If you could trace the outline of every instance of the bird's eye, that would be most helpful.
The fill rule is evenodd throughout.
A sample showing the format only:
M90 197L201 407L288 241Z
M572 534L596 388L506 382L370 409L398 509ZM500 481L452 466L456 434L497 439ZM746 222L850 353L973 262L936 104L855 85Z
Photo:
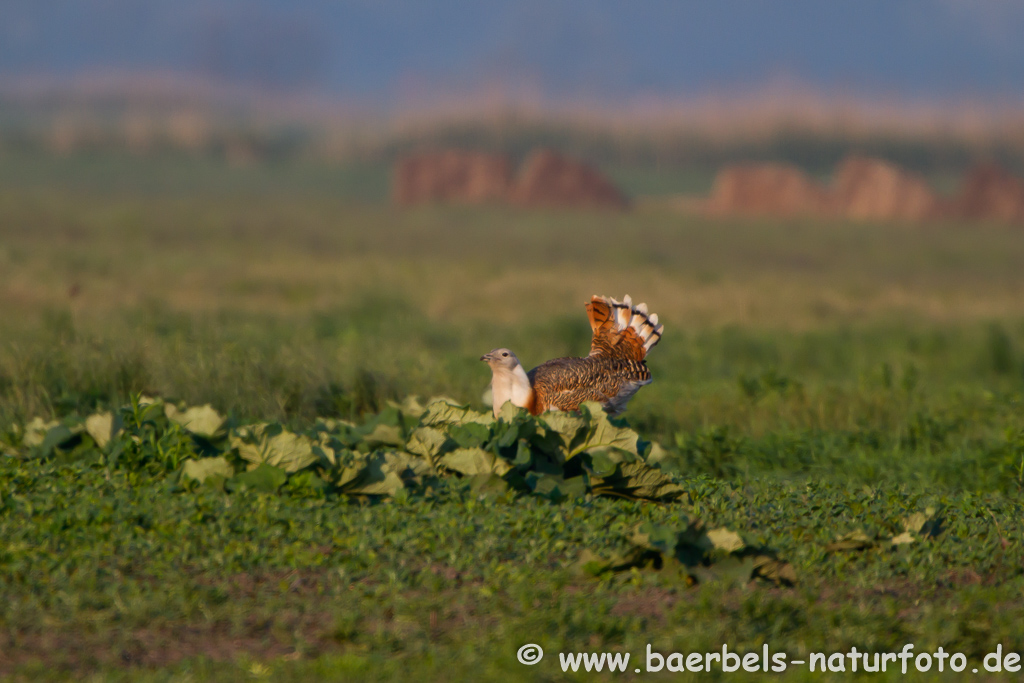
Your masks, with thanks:
M502 355L503 357L507 357L509 354L506 352L505 351Z

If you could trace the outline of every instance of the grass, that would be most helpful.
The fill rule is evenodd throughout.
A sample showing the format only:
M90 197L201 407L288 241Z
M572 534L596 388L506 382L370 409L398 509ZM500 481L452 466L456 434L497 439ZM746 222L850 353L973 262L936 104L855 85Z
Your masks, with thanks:
M154 678L245 679L260 661L277 681L327 676L356 679L439 678L499 680L527 675L513 658L521 643L541 642L552 658L560 651L623 649L639 656L648 641L662 652L716 650L725 642L738 649L763 642L792 655L859 648L898 649L906 642L968 653L977 662L995 643L1020 648L1018 586L1020 547L1001 545L1001 538L1020 538L1020 504L995 497L965 494L940 498L948 506L946 539L894 552L879 550L860 554L822 553L836 533L860 526L894 528L903 514L934 498L897 488L872 490L826 483L799 487L705 480L693 485L696 511L712 525L736 526L793 562L802 582L795 590L706 586L685 589L656 575L639 574L624 581L583 581L571 570L580 546L607 553L617 550L619 535L640 519L672 524L680 512L666 506L605 500L554 505L536 499L482 500L459 486L420 497L371 506L249 493L170 494L160 483L133 483L80 463L4 469L5 482L19 487L6 513L4 566L7 669L33 679L52 679L98 669L111 677ZM812 512L795 524L791 511L809 506ZM545 661L544 676L555 677L554 664Z
M771 221L706 221L652 209L621 215L432 206L404 213L309 180L312 170L207 168L161 176L150 168L73 159L57 181L44 175L0 194L0 433L37 416L58 418L116 406L138 391L217 407L238 421L279 420L299 429L321 415L360 420L394 398L443 394L478 406L489 377L478 356L493 347L510 346L529 364L587 349L588 331L582 307L591 294L631 294L659 313L667 333L649 359L655 382L634 398L626 417L643 436L659 442L683 463L684 503L670 505L603 499L552 503L528 496L483 499L460 482L392 499L362 503L335 496L175 491L166 477L108 469L89 457L0 458L0 674L27 679L238 680L559 679L558 651L697 651L719 649L811 651L899 650L905 643L963 651L975 665L997 644L1021 652L1021 474L1024 461L1024 239L1013 228L949 223L931 226ZM642 521L676 525L683 515L733 529L791 562L800 580L793 589L716 582L687 588L654 571L599 581L574 571L580 552L619 553L629 530ZM881 538L899 533L905 515L931 507L943 510L943 532L907 546L830 553L827 544L857 528ZM517 664L514 652L525 642L541 642L548 657L532 670Z
M5 150L0 156L0 183L4 188L21 192L58 187L62 190L104 196L111 194L132 197L182 196L216 198L262 195L293 196L331 196L351 201L380 202L388 196L390 166L382 162L341 165L295 161L269 164L249 164L227 165L223 161L187 152L167 153L156 158L105 152L80 153L61 158L37 153Z

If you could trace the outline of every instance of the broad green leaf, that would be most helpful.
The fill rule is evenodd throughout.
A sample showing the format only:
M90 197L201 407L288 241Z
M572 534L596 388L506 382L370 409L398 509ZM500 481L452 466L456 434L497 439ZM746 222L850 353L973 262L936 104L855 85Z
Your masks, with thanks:
M639 547L657 551L666 555L674 555L679 536L678 532L675 528L651 522L644 522L637 527L630 538L630 542Z
M182 468L182 476L196 481L202 483L209 477L217 475L227 478L231 478L234 474L233 468L224 457L213 457L196 460L189 459L185 461Z
M219 432L224 423L224 419L211 405L207 405L190 407L184 411L172 410L174 406L166 405L165 410L169 419L179 424L191 433L207 438L211 438Z
M366 417L364 422L364 426L370 426L378 424L384 424L394 426L401 426L403 416L401 411L394 402L389 402L389 404L377 413Z
M600 447L613 447L638 455L637 444L639 437L634 431L620 424L614 424L598 403L588 402L583 405L584 412L588 415L587 433L583 442L574 448L579 451Z
M364 440L372 449L381 446L391 446L404 447L406 442L404 435L400 426L381 424L377 424L370 433L365 435Z
M522 432L530 447L535 452L544 454L551 460L557 463L560 469L564 465L568 451L562 436L557 432L548 428L536 419L519 428L516 433Z
M287 489L295 491L321 491L328 488L328 484L315 471L307 470L289 477L287 484Z
M533 461L532 453L529 444L526 440L522 439L518 442L516 455L512 464L518 468L526 468L530 466Z
M558 475L547 475L531 472L526 480L534 494L548 499L554 502L560 502L567 499L573 499L583 497L587 492L586 482L582 476L566 478Z
M320 432L316 440L311 440L311 452L317 459L320 465L325 468L333 468L338 466L338 450L346 450L340 443L333 439L331 435L326 433Z
M374 453L365 459L365 465L354 478L350 479L344 486L344 493L370 495L395 495L398 490L405 488L407 482L431 473L431 469L422 458L413 457L404 453L387 451Z
M472 422L487 424L494 422L493 414L489 412L485 413L475 411L467 406L459 404L449 399L439 399L431 402L426 408L421 418L421 425L426 426L433 426L448 423L462 424Z
M37 453L44 457L50 454L56 447L64 444L85 430L85 425L79 424L69 427L56 420L50 421L44 421L40 418L36 417L25 425L21 440L23 445L32 448L37 448Z
M512 404L511 401L508 401L500 407L498 418L506 422L510 422L523 415L527 414L526 410Z
M834 552L837 551L860 550L875 546L875 540L867 535L863 530L856 530L840 536L836 541L826 545L826 550Z
M942 530L942 518L935 508L930 507L923 511L918 511L907 516L903 522L904 532L892 538L891 542L893 546L913 543L920 537L934 537L940 534Z
M472 422L464 424L453 424L448 426L447 433L459 446L464 448L481 447L491 438L491 430L488 425Z
M377 467L370 465L353 483L346 487L345 492L349 494L374 495L385 495L394 496L399 490L404 488L405 484L399 475L393 472L382 471Z
M42 442L39 446L39 451L44 457L48 455L57 447L69 441L75 436L75 432L71 429L64 425L58 424L47 432Z
M509 482L496 473L485 473L469 477L472 481L471 490L479 496L493 496L505 493L509 490Z
M581 432L588 426L587 419L576 414L557 411L551 411L542 415L540 419L546 426L550 432L558 437L562 449L569 453Z
M346 431L355 429L356 425L349 421L335 418L317 417L314 427L317 431L336 433L340 431Z
M236 475L227 480L226 485L230 490L234 490L243 485L250 489L262 492L272 493L277 491L287 480L287 474L283 469L266 463L261 463L254 469Z
M307 437L283 430L273 436L266 436L278 430L265 423L239 429L236 435L231 437L231 445L238 450L240 456L254 465L266 464L277 467L289 473L296 472L316 462L319 456L312 451L313 442Z
M542 449L555 450L560 448L559 441L553 439L548 445L542 444L538 431L545 432L543 428L539 426L535 419L523 415L515 417L508 421L501 421L489 427L491 434L490 438L492 446L496 445L498 449L509 448L519 440L538 441L538 447ZM471 444L460 444L468 447Z
M118 434L124 426L119 415L116 416L110 411L91 415L85 420L85 427L86 431L93 439L99 448L105 448L112 438Z
M602 478L613 476L618 466L619 461L614 459L605 449L600 449L590 453L590 470L594 476Z
M761 555L754 558L754 569L753 574L755 578L759 578L780 585L794 586L797 582L797 576L795 571L790 563L773 557L769 555Z
M585 451L592 456L600 455L604 457L607 461L616 465L623 463L630 463L638 460L638 456L632 452L615 447L607 446L596 446Z
M618 465L614 474L606 478L594 477L592 484L594 493L618 495L625 497L653 500L673 500L685 494L685 489L674 483L670 477L659 470L649 466L640 460L630 462L623 462Z
M434 470L429 462L422 458L402 451L388 451L383 454L386 463L403 477L403 479L420 478L435 475Z
M644 459L647 464L668 472L681 472L683 468L683 462L681 458L664 449L661 445L656 442L651 442L648 447Z
M432 427L420 427L414 430L405 446L405 450L413 454L421 456L434 463L437 457L445 450L450 442L447 434L442 430Z
M44 421L41 417L36 417L25 425L22 440L23 445L30 447L38 446L42 444L49 431L54 428L60 426L60 422L55 420L49 421Z
M707 538L713 548L728 553L736 552L741 550L746 546L739 534L724 527L720 527L706 532Z
M905 531L923 536L932 537L937 536L943 531L941 511L929 506L924 512L920 511L913 513L905 518L904 523L904 527Z
M892 545L896 545L909 544L915 542L916 539L912 533L908 531L904 531L904 532L892 538L891 541Z
M928 515L920 511L911 514L904 519L904 529L907 531L916 533L920 531L928 519Z
M338 458L333 461L334 467L327 472L333 484L340 490L344 490L350 486L354 486L368 466L366 456L349 451L342 453L340 458L333 450L331 455Z
M495 473L500 476L505 474L511 469L511 465L503 459L488 451L478 448L459 448L441 457L441 464L446 468L464 475L474 475Z

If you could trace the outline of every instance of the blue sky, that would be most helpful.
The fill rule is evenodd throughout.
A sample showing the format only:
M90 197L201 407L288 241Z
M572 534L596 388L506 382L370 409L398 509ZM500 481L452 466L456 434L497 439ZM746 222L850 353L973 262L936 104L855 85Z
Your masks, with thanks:
M311 90L334 98L386 104L433 91L470 93L485 88L528 90L552 99L581 98L615 101L641 97L681 99L709 93L745 91L782 83L832 93L927 99L971 97L1020 99L1024 85L1024 0L677 0L509 0L469 1L351 0L342 3L319 0L0 0L0 76L68 75L116 70L175 72L282 90Z

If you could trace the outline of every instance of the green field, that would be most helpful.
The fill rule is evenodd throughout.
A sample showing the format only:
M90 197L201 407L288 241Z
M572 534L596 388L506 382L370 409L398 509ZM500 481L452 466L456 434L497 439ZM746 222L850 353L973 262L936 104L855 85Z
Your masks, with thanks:
M626 214L435 206L401 211L385 204L387 169L290 166L234 169L196 160L164 162L101 158L13 160L0 160L0 652L0 677L28 680L582 680L637 679L648 642L658 652L771 651L806 659L813 652L936 650L964 653L978 680L1013 679L1013 673L986 674L981 659L992 650L1022 651L1024 449L1024 231L1006 226L952 223L930 225L705 219L648 206ZM228 419L226 430L269 421L290 433L312 435L325 417L351 422L351 452L370 459L389 449L366 436L411 397L445 396L480 412L490 373L478 356L496 346L512 347L527 366L589 349L585 304L592 294L627 294L659 314L666 333L648 361L656 381L635 396L624 418L642 439L660 444L662 456L647 462L680 486L680 496L659 501L580 493L550 495L445 471L384 496L354 492L313 466L277 485L188 483L180 474L185 461L221 454L242 474L246 465L223 430L213 441L184 432L162 416L133 421L132 397L153 396L180 406L209 404ZM689 547L675 536L720 528L739 533L747 549L787 563L795 580L755 578L740 556L718 548L682 572L669 560ZM38 443L24 429L36 418L76 429L86 416L125 407L124 457L84 436ZM561 673L557 652L630 652L629 673ZM645 546L666 565L585 572L585 560L629 553L644 522ZM782 680L888 680L902 675L855 674L822 674L792 666ZM702 187L700 179L633 174L638 187ZM541 644L548 655L533 668L517 663L516 650L526 642ZM480 444L496 458L509 460L494 425ZM729 679L720 672L660 675L681 680ZM420 423L415 411L401 425L403 442Z

